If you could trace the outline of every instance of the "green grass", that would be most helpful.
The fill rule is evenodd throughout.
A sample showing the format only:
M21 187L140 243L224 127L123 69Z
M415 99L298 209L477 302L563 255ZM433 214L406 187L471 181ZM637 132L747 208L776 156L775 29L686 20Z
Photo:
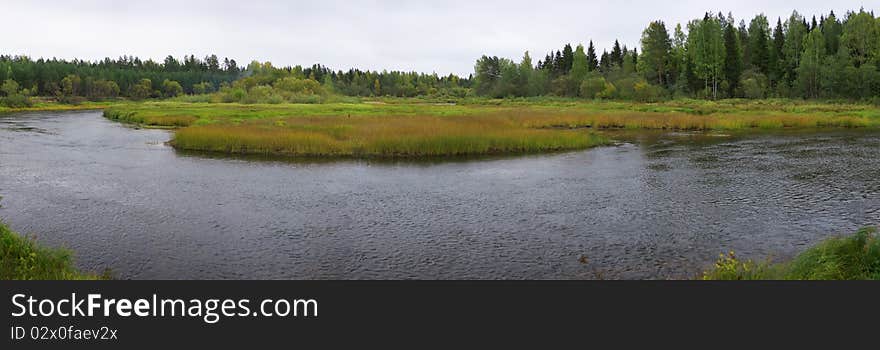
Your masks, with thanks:
M13 231L0 222L0 280L83 280L108 279L108 272L100 276L79 272L74 267L71 253L65 249L40 247L33 239L24 237Z
M70 104L65 104L48 101L36 101L31 107L21 108L11 108L0 105L0 114L20 112L47 111L57 111L80 110L103 109L118 103L119 102L92 102L88 101L83 103L74 105Z
M880 280L880 239L875 228L864 228L852 235L830 238L803 252L790 261L784 263L758 262L738 259L733 252L720 256L713 268L705 272L702 277L707 280Z
M296 156L411 157L519 153L579 149L604 144L609 141L600 134L578 129L604 130L609 129L730 130L843 127L880 127L880 108L869 105L809 102L792 100L724 100L720 101L678 100L660 103L640 103L540 97L516 99L464 99L450 103L440 100L389 98L318 104L250 104L192 103L177 101L134 103L118 103L104 110L104 115L109 119L151 127L179 128L171 143L177 149L227 153Z

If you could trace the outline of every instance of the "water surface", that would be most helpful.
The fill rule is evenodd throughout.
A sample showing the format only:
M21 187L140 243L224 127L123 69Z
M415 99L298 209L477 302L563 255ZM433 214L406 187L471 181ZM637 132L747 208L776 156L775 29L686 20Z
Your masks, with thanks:
M619 136L628 141L617 146L557 154L441 162L397 162L349 161L321 162L259 161L180 154L164 144L170 137L170 131L135 129L103 119L98 111L0 115L0 195L4 196L0 217L20 232L34 233L43 244L71 247L81 268L97 271L110 267L119 278L150 279L266 279L531 278L690 278L711 264L720 252L733 250L743 257L783 259L824 238L880 222L880 133L850 130L803 133L767 133L749 136L670 133L643 133Z

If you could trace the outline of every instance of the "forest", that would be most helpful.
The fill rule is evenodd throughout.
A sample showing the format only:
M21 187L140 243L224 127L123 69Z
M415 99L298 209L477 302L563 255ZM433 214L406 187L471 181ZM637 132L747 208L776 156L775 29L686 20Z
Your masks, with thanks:
M290 103L321 103L333 96L380 97L427 97L453 99L469 97L488 97L493 98L551 96L572 98L626 100L649 102L682 98L716 99L731 98L761 99L766 98L816 99L879 102L880 97L880 18L863 9L849 12L840 18L833 12L808 18L795 11L787 18L777 18L774 25L764 14L758 15L748 21L735 19L732 14L711 13L672 28L660 20L649 23L640 37L640 48L626 48L616 40L612 48L599 53L591 40L586 46L566 44L562 49L551 52L535 63L527 50L518 63L511 59L485 55L476 61L474 73L467 77L398 71L334 70L322 65L274 67L271 63L254 61L241 68L234 60L211 55L201 59L189 54L181 61L169 55L162 63L129 56L95 62L80 60L34 59L24 56L0 56L0 104L13 108L30 106L32 96L75 104L86 100L97 101L123 97L134 100L183 96L189 102Z
M562 50L548 54L534 65L528 51L518 63L506 58L482 56L475 65L474 88L476 94L495 97L552 95L573 97L652 101L682 97L711 99L728 98L758 99L771 97L824 99L875 100L880 96L880 20L871 12L860 10L838 18L834 12L809 19L795 11L787 19L777 18L774 28L765 15L757 15L748 22L744 20L736 21L732 14L727 15L706 13L704 17L670 29L663 21L653 21L644 30L640 39L641 50L622 48L617 40L611 50L599 54L591 41L587 47L566 45Z

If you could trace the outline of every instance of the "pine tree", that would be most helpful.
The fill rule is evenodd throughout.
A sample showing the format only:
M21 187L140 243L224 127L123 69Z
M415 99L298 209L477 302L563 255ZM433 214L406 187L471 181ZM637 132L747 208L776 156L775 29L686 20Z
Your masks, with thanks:
M573 52L571 44L566 44L563 49L562 56L562 65L560 69L564 74L568 73L571 69L573 61Z
M840 22L836 17L833 11L831 11L828 17L822 21L821 27L825 42L826 52L830 55L836 55L839 47L840 39L842 32L842 26Z
M600 67L601 71L606 73L610 71L612 65L611 60L610 54L606 51L603 51L603 53L601 56L600 63Z
M560 51L557 50L554 57L553 63L553 67L554 77L563 75L565 71L563 70L564 62L563 57Z
M744 69L751 65L751 59L749 47L749 40L748 31L744 20L741 20L738 29L738 35L741 46L742 54L742 64Z
M750 64L758 69L762 73L766 75L769 73L770 52L769 43L769 24L766 17L762 14L753 17L748 27L749 49Z
M587 66L589 71L594 71L598 69L598 61L594 45L591 39L587 51Z
M614 45L612 49L612 51L609 56L609 58L614 65L618 65L619 66L622 61L623 57L623 54L620 46L618 40L615 40Z
M653 80L655 84L662 85L669 83L666 77L668 72L668 66L671 60L670 56L672 47L671 39L663 21L654 21L643 31L641 39L642 53L642 64L645 68L644 70L647 74L649 79Z
M740 76L742 72L742 53L741 46L737 32L733 24L732 15L724 29L725 62L724 67L725 78L728 83L728 96L734 97L736 91L739 86Z
M768 76L774 87L784 76L785 61L786 63L784 48L786 40L781 20L778 18L776 27L773 33L773 39L770 52L770 65L769 63L770 71Z

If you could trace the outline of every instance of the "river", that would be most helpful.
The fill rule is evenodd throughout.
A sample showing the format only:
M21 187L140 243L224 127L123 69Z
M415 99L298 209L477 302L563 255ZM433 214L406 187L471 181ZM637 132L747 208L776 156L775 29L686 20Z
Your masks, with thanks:
M751 135L668 133L621 134L619 145L565 153L425 162L344 160L318 162L213 157L179 153L164 143L171 138L171 131L136 129L107 120L97 111L12 114L0 117L0 218L18 232L34 234L43 245L70 247L80 268L97 272L109 267L117 278L146 279L644 279L694 278L722 252L734 251L741 257L782 260L829 236L880 223L880 133L862 130L759 133Z

